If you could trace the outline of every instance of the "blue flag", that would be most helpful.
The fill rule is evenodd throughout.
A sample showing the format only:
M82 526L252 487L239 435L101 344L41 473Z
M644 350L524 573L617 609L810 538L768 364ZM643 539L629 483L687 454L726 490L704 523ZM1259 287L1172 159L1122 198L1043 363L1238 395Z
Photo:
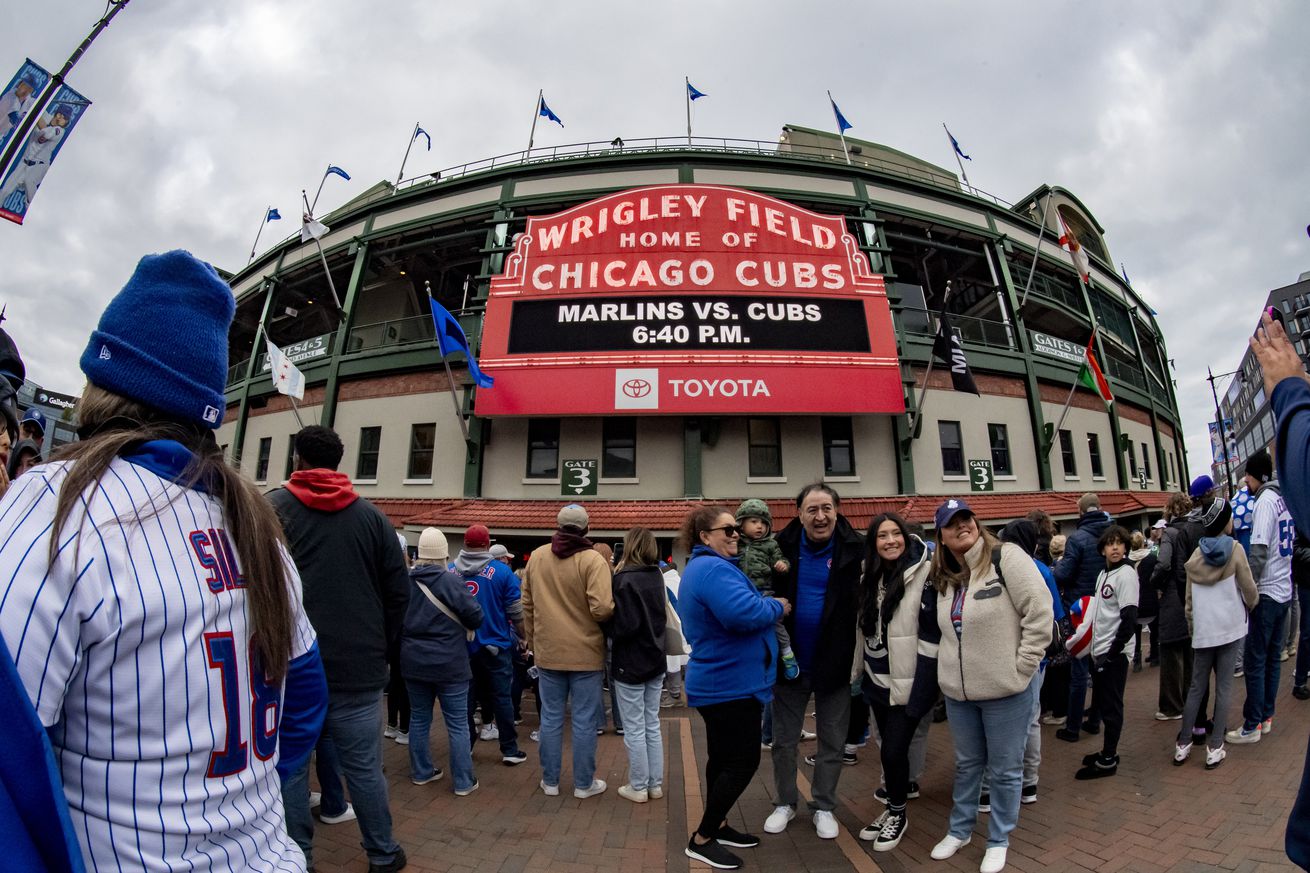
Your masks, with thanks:
M692 84L688 82L687 87L690 100L695 101L695 100L708 95L696 89Z
M1121 261L1121 274L1126 284L1131 285L1129 278L1126 273L1123 263Z
M562 121L547 105L542 97L540 101L539 115L557 123L563 128L564 125Z
M947 133L955 152L962 158L966 160L971 160L971 157L963 152L957 140L945 125L943 126Z
M457 319L434 298L429 299L440 353L443 359L452 352L461 352L466 356L468 370L477 386L483 388L493 388L494 378L481 372L471 350L466 336Z
M266 222L281 220L281 216L277 208L269 208L266 218Z
M420 127L417 127L414 136L414 140L420 135L425 137L427 144L427 150L431 151L431 139L428 133Z
M844 116L831 96L829 94L832 107L839 129L839 133L843 133L847 130L854 127Z
M334 174L339 176L348 181L351 179L350 175L340 167L334 165L330 165L325 172L325 176L329 174Z

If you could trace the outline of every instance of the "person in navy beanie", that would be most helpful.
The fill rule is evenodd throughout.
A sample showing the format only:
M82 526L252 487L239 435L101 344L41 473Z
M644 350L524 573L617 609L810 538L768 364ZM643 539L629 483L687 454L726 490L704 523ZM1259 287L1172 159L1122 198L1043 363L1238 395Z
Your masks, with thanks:
M179 418L217 429L222 422L228 361L227 339L235 308L234 296L213 267L181 249L143 257L126 285L108 305L81 358L80 365L89 380L97 386L144 403Z

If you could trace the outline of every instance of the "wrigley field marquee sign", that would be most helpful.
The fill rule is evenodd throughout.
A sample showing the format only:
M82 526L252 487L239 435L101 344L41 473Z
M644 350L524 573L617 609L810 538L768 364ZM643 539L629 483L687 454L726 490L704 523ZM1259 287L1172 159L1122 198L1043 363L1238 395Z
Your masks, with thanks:
M550 216L530 218L500 276L492 278L483 331L480 365L496 377L495 389L478 393L478 415L809 413L898 413L905 410L893 326L882 277L875 275L840 216L821 215L754 192L711 185L667 185L623 191Z

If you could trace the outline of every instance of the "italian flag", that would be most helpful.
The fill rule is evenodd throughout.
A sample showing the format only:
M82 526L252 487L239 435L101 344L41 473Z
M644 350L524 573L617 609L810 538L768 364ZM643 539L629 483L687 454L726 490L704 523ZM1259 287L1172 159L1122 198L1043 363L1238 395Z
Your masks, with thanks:
M1080 384L1098 394L1108 406L1114 399L1107 381L1094 353L1093 347L1095 335L1095 329L1085 351L1085 360L1079 372L1078 380Z

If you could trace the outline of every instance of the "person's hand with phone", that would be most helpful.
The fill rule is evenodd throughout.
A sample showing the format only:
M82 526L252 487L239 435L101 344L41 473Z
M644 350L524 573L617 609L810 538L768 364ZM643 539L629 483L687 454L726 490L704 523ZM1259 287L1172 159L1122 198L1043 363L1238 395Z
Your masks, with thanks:
M1276 385L1284 379L1295 376L1308 378L1302 360L1288 337L1281 318L1274 319L1269 312L1278 310L1268 310L1261 316L1261 323L1249 343L1262 369L1266 397L1271 396Z

